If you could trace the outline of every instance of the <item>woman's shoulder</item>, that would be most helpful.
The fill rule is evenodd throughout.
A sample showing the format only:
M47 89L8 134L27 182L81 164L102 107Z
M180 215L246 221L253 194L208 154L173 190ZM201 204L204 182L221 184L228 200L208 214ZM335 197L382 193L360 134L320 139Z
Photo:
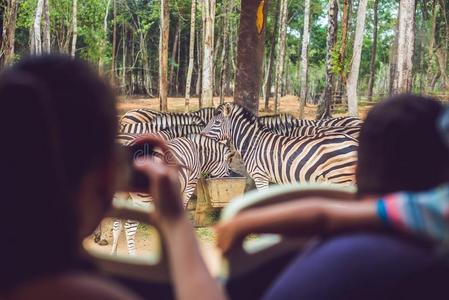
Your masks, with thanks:
M63 299L67 300L76 299L110 299L114 300L133 299L141 299L125 288L110 280L101 276L84 272L71 272L26 282L18 288L10 292L6 299L49 299Z

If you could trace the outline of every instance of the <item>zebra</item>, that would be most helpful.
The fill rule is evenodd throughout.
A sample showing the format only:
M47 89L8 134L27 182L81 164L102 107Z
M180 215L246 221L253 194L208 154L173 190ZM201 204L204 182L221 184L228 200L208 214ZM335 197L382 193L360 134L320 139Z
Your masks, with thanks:
M215 113L215 108L213 107L208 107L206 108L202 108L198 110L191 113L189 114L193 115L198 116L203 120L205 124L209 123L209 122L213 117Z
M339 127L328 127L306 126L293 127L291 126L282 126L284 127L279 127L275 129L271 129L274 133L291 137L314 136L312 135L323 134L338 133L345 134L357 140L360 134L361 126Z
M159 116L164 116L168 118L188 117L191 116L199 117L206 125L214 115L216 109L212 107L210 108L203 108L193 112L189 113L162 112L146 108L134 109L129 111L124 114L120 120L120 124L121 126L129 124L144 123L152 123L153 119Z
M312 136L298 137L287 137L273 133L260 122L257 117L241 106L228 103L223 108L221 113L217 114L205 128L202 134L218 140L229 139L240 154L249 174L255 182L257 189L268 189L269 182L280 184L302 182L318 182L325 181L338 184L352 184L354 180L354 174L357 157L358 141L344 134L320 134Z
M224 144L199 134L191 134L186 137L178 138L172 140L168 142L168 146L176 162L184 167L179 169L179 179L185 207L194 191L201 174L207 174L213 178L229 177L230 173L229 163L233 155L228 146ZM131 220L126 220L125 225L125 230L128 250L128 254L135 255L136 248L135 245L135 237L139 222ZM116 255L119 236L122 230L122 222L119 220L114 220L113 231L113 240L111 254ZM136 198L131 197L135 205L142 206L147 206L151 200L149 197L142 197ZM129 144L129 140L125 139L124 143Z
M348 116L342 116L344 117L339 117L320 120L314 121L316 120L311 120L313 121L315 126L324 127L351 127L362 126L363 122L360 118Z
M198 125L181 125L169 127L157 132L151 134L154 135L166 141L168 141L176 138L183 137L187 136L191 134L199 134L204 128L204 126ZM128 134L122 133L117 136L117 141L118 143L126 145L134 141L137 136L140 136L140 134Z
M159 115L154 117L150 122L142 123L131 123L121 124L120 129L120 133L131 134L145 134L158 132L164 129L175 126L186 125L190 125L205 126L204 122L199 116L185 115L177 114L179 115Z
M142 108L138 109L134 109L126 112L122 117L119 122L121 126L126 124L145 123L150 123L153 119L153 118L163 114L159 111L145 108Z
M354 117L342 117L332 118L321 120L314 120L298 119L291 115L287 114L277 114L279 115L263 116L259 118L262 124L269 128L278 129L284 127L302 127L306 126L321 127L353 127L362 126L363 122L361 119ZM220 110L220 107L217 109Z
M297 119L293 116L289 114L275 114L277 115L273 115L263 116L259 117L260 122L269 128L275 128L287 126L297 126L299 120Z

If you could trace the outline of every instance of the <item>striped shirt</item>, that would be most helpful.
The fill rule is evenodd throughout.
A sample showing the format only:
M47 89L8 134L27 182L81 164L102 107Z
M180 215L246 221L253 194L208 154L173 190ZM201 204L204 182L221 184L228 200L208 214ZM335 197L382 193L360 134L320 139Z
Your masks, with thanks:
M444 185L433 190L417 193L407 193L407 192L392 194L381 198L377 203L377 212L380 219L388 226L407 232L432 239L445 248L449 250L449 185Z

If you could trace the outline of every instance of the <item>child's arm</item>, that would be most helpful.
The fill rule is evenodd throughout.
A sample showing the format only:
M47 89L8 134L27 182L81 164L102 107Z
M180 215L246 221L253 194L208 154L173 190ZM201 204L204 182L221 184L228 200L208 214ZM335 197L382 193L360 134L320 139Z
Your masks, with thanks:
M349 230L359 230L376 229L382 227L382 220L378 217L377 205L376 201L363 201L358 202L338 201L320 198L310 198L302 200L272 205L265 207L249 209L240 213L230 221L220 223L216 226L217 236L217 245L225 253L230 249L235 242L239 241L246 235L250 233L279 233L287 235L312 235L332 233Z

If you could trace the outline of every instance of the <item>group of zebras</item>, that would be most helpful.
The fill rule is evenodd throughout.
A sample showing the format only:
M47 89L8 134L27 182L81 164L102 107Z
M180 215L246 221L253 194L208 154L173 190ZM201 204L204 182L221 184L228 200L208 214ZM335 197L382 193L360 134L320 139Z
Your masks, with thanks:
M258 117L239 105L227 103L215 108L204 108L191 113L175 113L161 112L143 108L129 111L120 119L120 133L117 138L120 143L127 145L141 135L152 134L165 140L175 159L183 167L178 169L185 207L186 206L201 175L206 174L216 178L229 176L231 160L238 157L246 168L246 172L254 181L258 189L266 189L270 183L320 182L324 181L337 184L353 184L357 157L358 137L362 123L361 119L350 117L343 117L316 121L312 120L301 120L287 114ZM138 225L136 221L126 220L125 227L129 255L135 254L135 236ZM117 243L122 227L121 221L115 220L113 230L113 242L112 253L117 254ZM138 205L145 205L145 198L132 199Z

